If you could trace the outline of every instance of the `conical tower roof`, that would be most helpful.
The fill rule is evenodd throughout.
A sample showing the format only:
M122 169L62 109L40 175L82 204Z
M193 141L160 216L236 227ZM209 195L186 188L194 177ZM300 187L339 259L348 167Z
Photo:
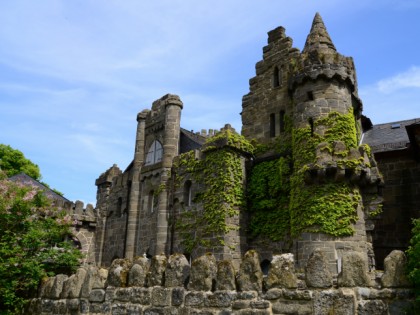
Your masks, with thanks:
M336 49L327 31L323 21L319 13L316 13L315 17L314 17L311 29L309 34L307 37L306 42L304 48L302 52L304 53L308 53L316 51L321 52L325 54L327 53L331 54L332 53L336 53Z

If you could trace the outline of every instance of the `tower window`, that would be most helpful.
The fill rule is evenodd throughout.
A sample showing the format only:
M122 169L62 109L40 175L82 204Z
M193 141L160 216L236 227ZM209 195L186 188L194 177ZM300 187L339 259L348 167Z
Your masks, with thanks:
M275 114L273 113L271 114L270 115L270 137L275 137Z
M308 120L310 126L311 136L315 135L314 134L314 122L312 117L311 116Z
M159 141L155 140L151 145L147 154L146 159L145 165L151 165L160 162L162 159L163 149L161 144Z
M150 213L153 213L154 211L154 209L157 204L157 196L155 196L155 194L153 190L152 189L149 193L148 198L148 209Z
M116 216L119 217L121 216L122 212L122 197L119 197L117 203Z
M280 132L284 132L285 130L285 111L281 110L279 114L279 118Z
M281 86L281 82L282 78L281 79L282 74L280 69L276 66L273 71L273 77L272 79L273 87L279 87Z
M314 100L314 96L312 91L308 91L307 94L307 99L311 101Z
M187 180L184 185L184 205L187 206L191 206L192 200L192 182L189 180Z

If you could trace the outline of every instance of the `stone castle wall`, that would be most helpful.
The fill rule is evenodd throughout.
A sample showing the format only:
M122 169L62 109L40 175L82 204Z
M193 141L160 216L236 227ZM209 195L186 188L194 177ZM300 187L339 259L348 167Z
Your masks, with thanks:
M420 164L413 158L412 154L409 150L408 152L382 153L377 157L378 167L386 180L384 184L383 191L384 204L383 211L379 216L375 223L373 238L376 258L379 263L394 249L405 250L411 237L411 219L420 217L420 186Z
M149 260L141 256L133 260L123 259L115 260L109 270L92 267L81 268L73 276L58 275L43 282L40 287L38 297L32 300L27 310L27 314L97 314L281 314L364 314L369 315L384 314L404 314L410 310L413 294L403 274L405 259L404 252L393 251L385 260L385 270L383 274L369 274L366 260L358 252L349 252L342 258L342 270L337 279L333 277L326 267L327 262L323 251L316 249L308 261L305 270L295 271L293 254L284 254L275 256L266 275L261 271L258 252L248 251L243 258L238 271L234 269L231 261L217 261L211 253L207 254L197 259L190 265L184 255L176 254L169 257L158 255Z

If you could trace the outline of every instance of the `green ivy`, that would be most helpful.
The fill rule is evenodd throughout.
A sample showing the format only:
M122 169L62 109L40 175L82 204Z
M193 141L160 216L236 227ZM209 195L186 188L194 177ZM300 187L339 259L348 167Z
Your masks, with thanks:
M175 225L182 239L182 243L188 253L199 246L208 248L219 245L224 245L224 235L230 231L239 228L228 224L227 219L239 215L239 209L244 207L245 203L244 184L244 175L242 165L242 153L251 154L255 148L243 137L228 129L222 131L207 141L203 150L203 159L196 160L193 152L189 152L180 156L179 161L176 166L181 168L185 173L190 174L196 185L206 187L195 196L194 203L202 205L202 210L194 206L189 212L183 211ZM176 182L180 183L185 179L178 172Z
M250 229L252 236L256 236L260 234L267 235L270 239L275 240L283 239L290 229L290 216L288 207L289 203L290 189L290 184L289 180L291 172L290 161L290 157L282 157L278 159L257 164L252 170L249 179L247 188L249 204L249 210L251 214Z
M343 152L334 152L334 155L340 157L336 165L346 168L358 168L363 162L363 158L354 160L346 158L351 148L357 148L357 136L354 116L352 110L346 114L333 112L313 122L314 130L309 126L302 128L290 128L286 134L291 135L291 139L284 135L277 140L282 146L279 151L286 156L277 160L259 163L252 169L248 184L248 191L249 209L251 213L250 231L252 236L263 235L275 241L282 239L288 234L295 238L303 232L320 232L336 236L352 235L354 231L352 225L358 220L357 209L361 202L361 196L357 187L349 183L328 183L312 185L306 184L304 180L305 173L311 165L316 165L316 148L321 143L327 143L323 149L333 154L335 141L341 141L347 146ZM315 131L322 125L325 132L321 135ZM272 147L265 145L268 152ZM367 146L364 151L370 154Z

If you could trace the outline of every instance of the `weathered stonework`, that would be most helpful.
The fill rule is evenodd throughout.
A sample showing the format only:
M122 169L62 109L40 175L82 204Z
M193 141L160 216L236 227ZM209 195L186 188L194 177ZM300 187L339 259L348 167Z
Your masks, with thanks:
M398 287L381 289L379 282L373 284L371 288L356 285L344 287L336 286L328 288L290 288L290 283L278 281L271 283L271 287L263 290L247 290L242 282L238 282L238 286L221 289L222 285L217 283L221 277L213 278L208 265L204 267L205 262L210 257L204 256L193 262L192 272L196 274L189 284L184 282L186 275L182 272L170 273L174 266L166 265L166 271L162 274L167 275L172 283L185 283L179 286L169 287L159 285L146 287L142 286L116 287L106 286L99 288L93 288L89 291L65 297L60 291L61 286L56 286L54 292L46 288L52 283L57 283L64 279L61 274L42 284L38 298L32 299L26 314L40 315L55 314L94 314L98 315L115 314L273 314L382 314L402 314L410 309L410 302L414 300L413 292L405 288ZM72 282L75 287L90 288L92 281L87 278L78 277ZM253 268L242 268L242 279L253 279L255 271ZM310 262L313 268L318 269L325 263L318 259ZM196 279L207 279L211 280L206 286L197 285ZM162 275L161 271L150 268L149 273L158 272L150 277L158 278ZM356 266L348 265L343 265L343 271L348 268L353 270L361 267L357 262ZM280 261L283 267L290 259L287 253ZM249 262L250 258L258 257L252 251L244 260ZM226 262L218 264L219 271L226 270ZM269 268L277 269L279 262L274 262ZM291 277L297 277L293 269L290 269ZM121 261L117 261L113 266L121 266ZM166 283L166 278L161 280ZM127 265L133 264L129 261ZM227 282L222 279L223 284ZM210 284L215 281L215 285Z

